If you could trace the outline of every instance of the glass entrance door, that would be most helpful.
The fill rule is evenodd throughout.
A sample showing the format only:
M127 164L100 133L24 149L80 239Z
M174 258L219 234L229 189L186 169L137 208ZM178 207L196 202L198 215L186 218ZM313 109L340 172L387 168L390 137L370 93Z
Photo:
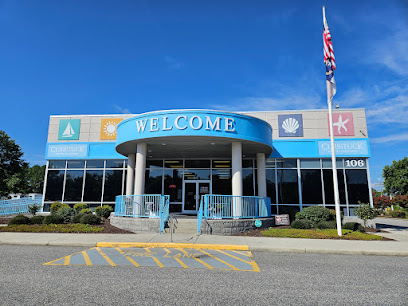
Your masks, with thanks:
M184 198L183 213L192 214L196 214L198 210L201 198L202 195L210 193L210 181L200 181L197 180L193 181L184 181Z

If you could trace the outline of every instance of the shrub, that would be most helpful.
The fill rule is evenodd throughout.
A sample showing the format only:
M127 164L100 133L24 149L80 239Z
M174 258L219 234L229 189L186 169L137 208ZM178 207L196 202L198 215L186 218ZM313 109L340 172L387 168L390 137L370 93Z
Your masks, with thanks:
M392 204L394 205L398 205L403 208L408 208L408 195L396 195L391 201Z
M392 210L394 211L390 211L389 214L391 217L396 218L404 218L406 217L406 213L404 211L400 210Z
M313 227L313 222L309 221L311 220L306 220L302 219L300 220L296 220L291 223L291 228L300 229L309 229Z
M390 207L392 203L391 202L388 196L376 196L378 197L373 197L373 206L378 209L383 209L383 210L387 208L388 207Z
M356 222L346 222L342 227L343 230L350 230L354 231L365 232L365 231L364 227L360 224Z
M83 214L93 214L91 209L87 208L85 209L83 209L78 213Z
M95 225L100 223L101 219L97 216L92 214L84 214L80 219L80 223L83 224Z
M321 221L317 224L316 228L321 229L336 229L337 227L336 222L334 221Z
M72 223L80 223L80 221L81 217L85 215L86 214L80 214L82 213L75 215L72 220Z
M30 223L33 224L43 224L44 217L42 216L36 215L38 216L34 216L30 219Z
M50 210L51 214L56 214L61 208L65 207L69 207L69 205L58 202L55 202L51 205Z
M29 218L25 216L20 214L9 220L8 225L15 225L26 224L30 223L30 219Z
M75 207L73 207L77 214L79 214L81 210L90 208L88 206L88 204L84 203L78 203L73 206Z
M69 207L64 207L60 209L57 214L59 216L65 221L63 222L71 222L72 219L75 215L75 210L73 208Z
M335 209L329 209L331 215L329 220L333 220L336 221L336 213ZM344 216L344 214L342 211L340 212L341 220L343 220Z
M113 210L113 208L109 205L103 205L103 206L95 208L95 212L98 217L106 219L108 218Z
M329 209L325 208L321 206L310 206L297 213L296 214L295 216L296 220L308 220L312 222L312 227L314 227L318 222L323 221L329 221L332 216Z
M64 220L60 215L56 214L50 214L44 218L43 224L59 224L63 223Z
M34 216L35 216L37 212L41 207L40 205L34 204L30 204L29 203L28 208L29 213L33 215Z
M377 211L368 204L360 203L360 206L354 209L354 214L358 217L363 220L364 224L364 227L366 227L366 223L368 219L374 219L377 215Z

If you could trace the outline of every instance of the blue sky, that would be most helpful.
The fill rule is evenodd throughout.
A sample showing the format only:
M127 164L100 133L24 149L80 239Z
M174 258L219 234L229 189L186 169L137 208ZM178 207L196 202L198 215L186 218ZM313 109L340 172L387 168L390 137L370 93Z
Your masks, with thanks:
M408 155L408 2L400 0L372 1L153 1L4 1L0 2L0 101L2 110L0 114L0 129L5 130L22 148L28 162L43 164L49 115L56 114L134 113L173 108L211 108L236 111L255 110L281 110L326 108L325 70L322 48L322 17L321 6L325 4L328 23L332 35L337 67L335 74L338 90L333 102L342 108L355 107L366 108L372 156L370 163L372 182L378 182L383 166Z

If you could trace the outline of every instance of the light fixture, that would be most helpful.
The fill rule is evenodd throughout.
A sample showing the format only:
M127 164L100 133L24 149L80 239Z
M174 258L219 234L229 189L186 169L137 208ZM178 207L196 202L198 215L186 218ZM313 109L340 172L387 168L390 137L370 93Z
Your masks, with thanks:
M165 146L166 144L167 143L162 143L162 146Z
M212 142L211 145L215 145L216 144Z

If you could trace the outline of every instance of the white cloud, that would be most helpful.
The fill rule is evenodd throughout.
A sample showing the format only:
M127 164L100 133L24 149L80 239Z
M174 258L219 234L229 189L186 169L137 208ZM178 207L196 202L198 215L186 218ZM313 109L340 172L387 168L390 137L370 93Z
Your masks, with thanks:
M370 140L371 143L380 143L399 142L403 142L408 141L408 133L403 133L405 134L395 134L387 136L372 138Z
M165 63L167 64L168 68L177 70L182 68L183 66L184 68L184 63L172 57L168 56L167 55L164 59Z
M116 110L120 113L127 114L131 114L131 113L128 108L123 108L120 106L115 104L113 105Z
M384 66L396 73L403 76L408 76L408 32L405 27L400 27L396 26L395 28L389 30L389 35L382 39L373 40L373 46L367 48L368 52L367 60L370 65L379 64Z
M397 97L389 99L384 100L376 103L372 105L367 105L367 110L366 112L368 121L371 123L382 123L397 124L408 125L408 120L407 122L408 114L408 95L398 95Z

